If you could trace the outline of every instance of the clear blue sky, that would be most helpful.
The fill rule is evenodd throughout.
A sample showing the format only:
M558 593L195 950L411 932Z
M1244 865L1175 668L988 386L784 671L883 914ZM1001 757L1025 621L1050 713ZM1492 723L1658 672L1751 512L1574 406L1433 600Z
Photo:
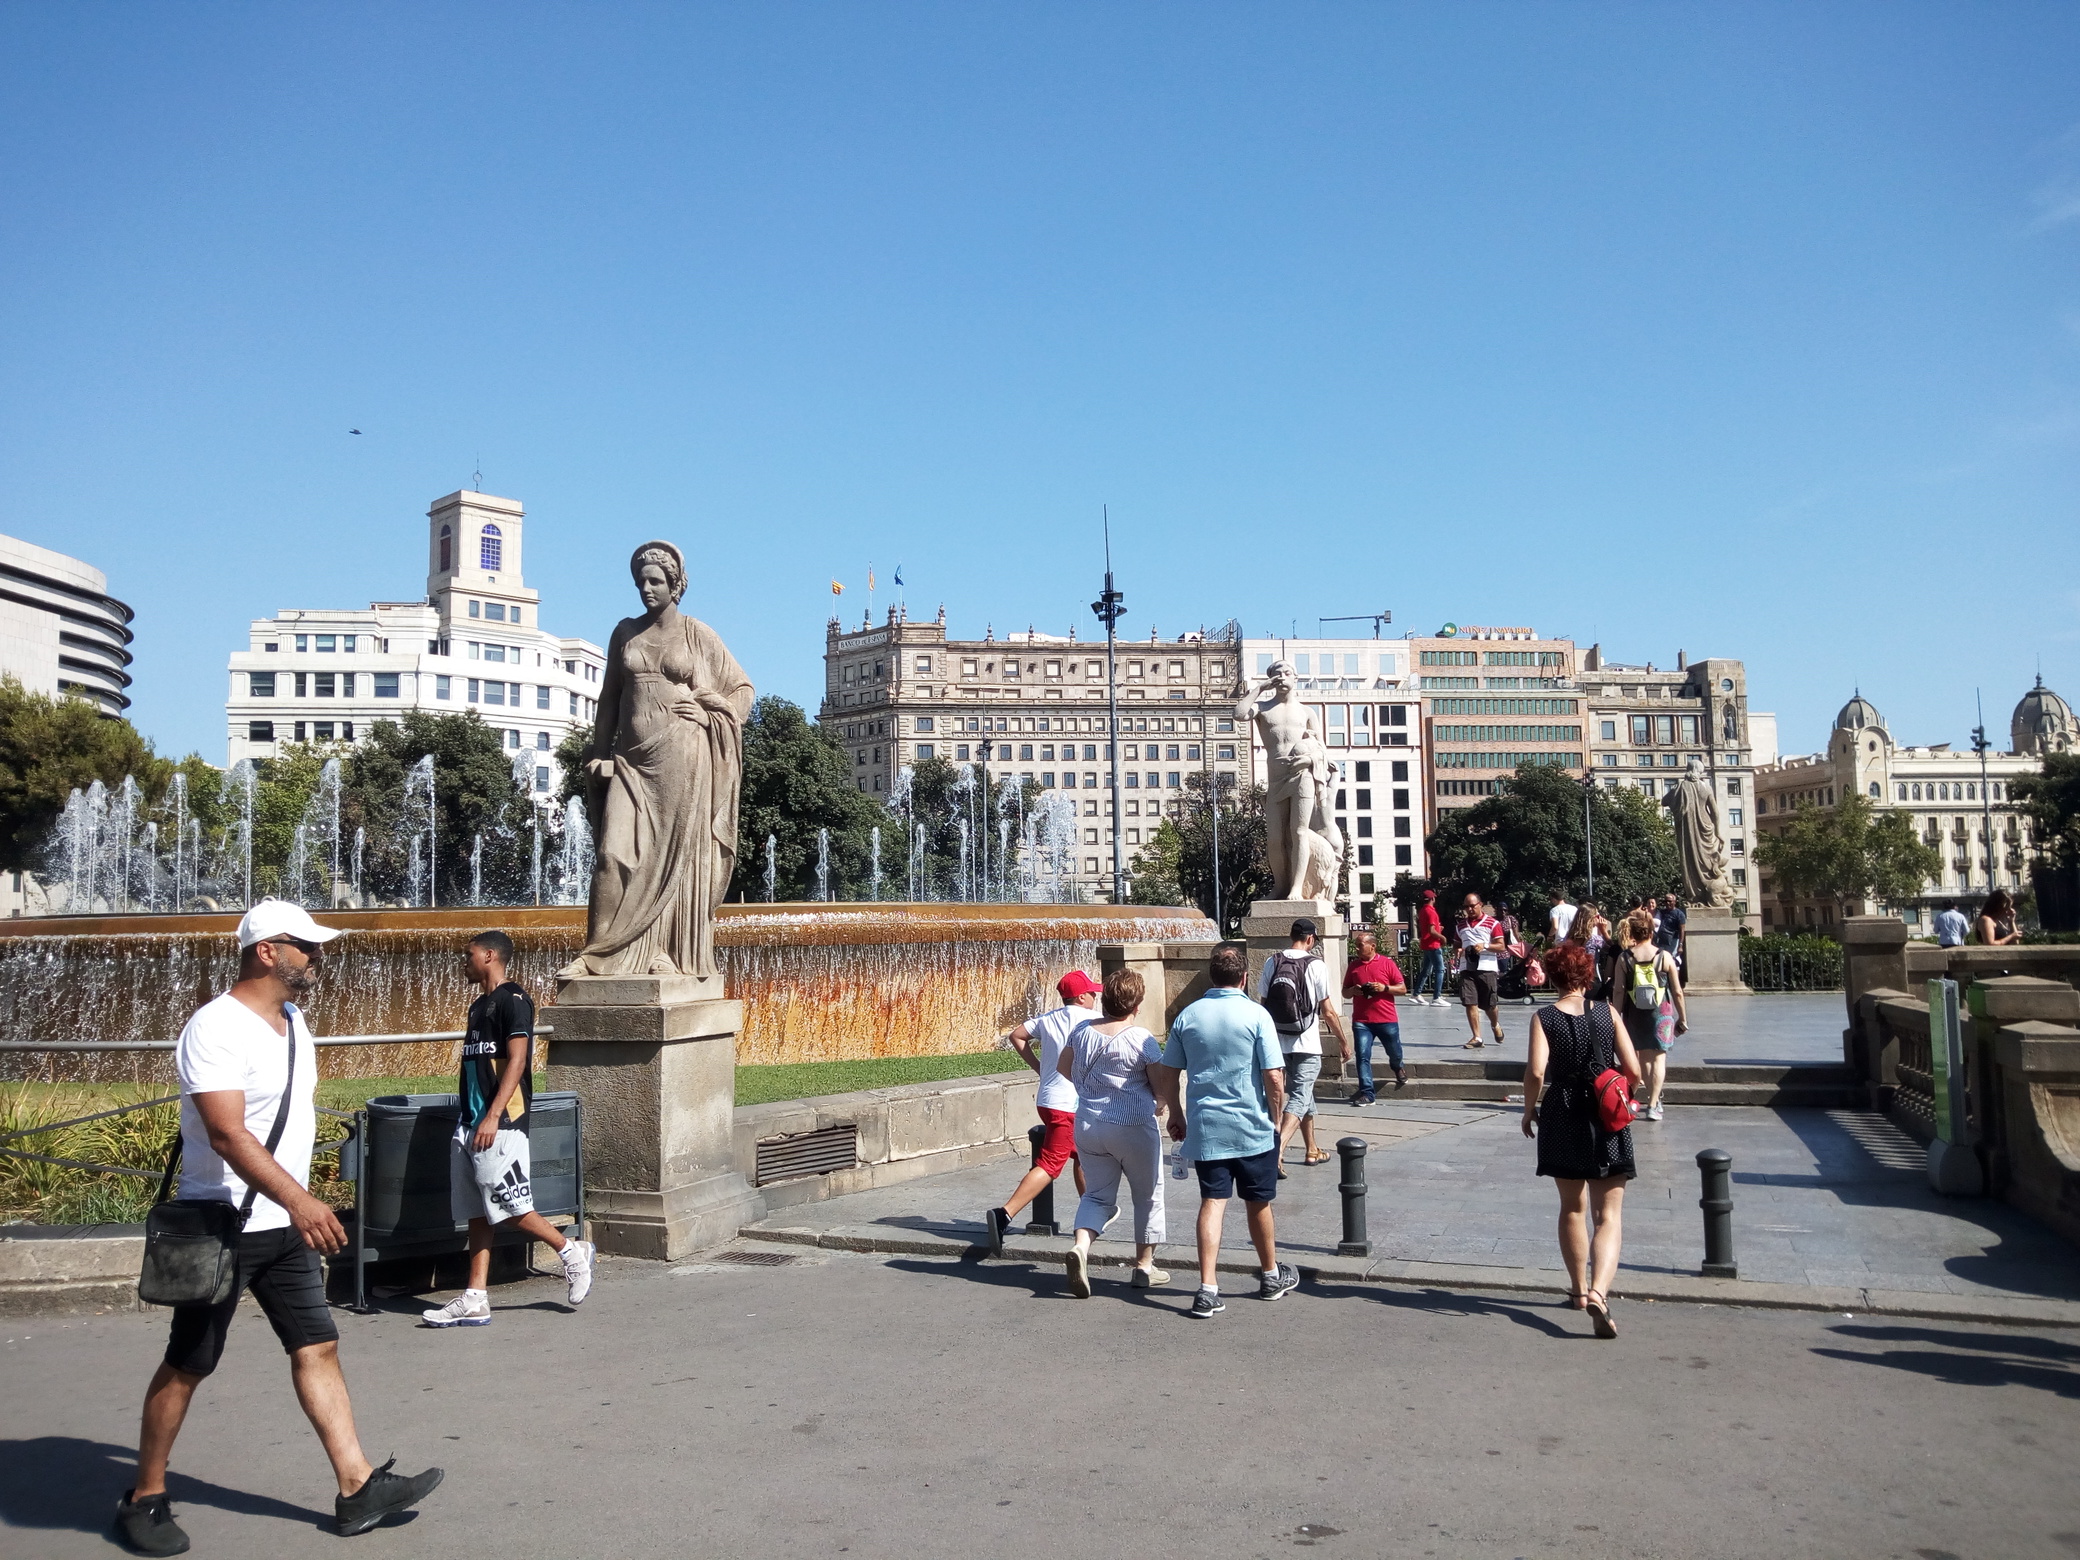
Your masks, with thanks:
M868 560L956 631L1091 628L1103 503L1136 636L1241 618L1251 631L1391 606L1398 632L1445 621L1525 623L1666 666L1677 651L1742 656L1790 751L1810 750L1858 683L1905 740L1963 740L1980 684L1997 729L2034 673L2080 700L2080 7L2061 5L139 5L14 3L0 18L0 530L87 558L138 611L136 720L164 748L222 760L225 659L256 614L416 594L427 502L470 481L525 501L546 626L599 639L634 605L623 562L635 541L662 534L700 559L686 606L719 628L762 689L813 702L833 576L856 622Z

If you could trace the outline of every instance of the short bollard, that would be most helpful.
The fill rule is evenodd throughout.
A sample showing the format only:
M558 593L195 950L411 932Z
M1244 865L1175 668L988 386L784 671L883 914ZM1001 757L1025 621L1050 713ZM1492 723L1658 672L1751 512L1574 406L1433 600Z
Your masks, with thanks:
M1737 1266L1734 1255L1732 1218L1733 1205L1730 1180L1732 1157L1724 1150L1706 1149L1695 1155L1701 1174L1705 1256L1701 1270L1702 1276L1732 1279L1737 1277Z
M1368 1145L1365 1139L1353 1136L1339 1140L1336 1146L1341 1157L1341 1181L1339 1187L1342 1200L1343 1237L1337 1248L1339 1256L1369 1256L1373 1250L1367 1234L1365 1161Z
M1031 1205L1025 1232L1032 1234L1058 1235L1060 1231L1055 1219L1054 1202L1054 1187L1051 1181L1036 1196ZM1043 1145L1048 1129L1042 1125L1029 1128L1028 1136L1031 1147L1031 1163L1037 1167L1041 1161Z

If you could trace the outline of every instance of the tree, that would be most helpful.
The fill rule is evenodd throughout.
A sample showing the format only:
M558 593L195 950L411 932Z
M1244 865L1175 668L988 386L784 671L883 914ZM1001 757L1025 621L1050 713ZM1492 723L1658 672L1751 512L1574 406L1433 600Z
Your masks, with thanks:
M174 769L127 720L107 716L96 703L76 695L53 697L29 691L12 675L0 677L0 870L23 871L37 867L36 855L74 789L86 789L97 779L113 791L127 775L135 778L148 803L156 803Z
M1214 870L1215 809L1205 774L1187 775L1182 810L1163 820L1135 863L1129 902L1164 906L1195 905L1210 918L1215 917ZM1221 934L1236 935L1253 901L1274 888L1268 862L1263 787L1255 787L1244 793L1223 789L1218 813Z
M595 726L588 722L571 728L558 743L553 755L561 776L561 782L555 798L555 807L558 813L564 812L570 801L577 800L582 810L585 802L585 762L590 758Z
M2080 754L2052 753L2044 756L2041 774L2016 778L2010 785L2010 795L2021 803L2036 844L2050 854L2053 864L2062 867L2080 866Z
M871 830L878 825L897 835L886 809L855 785L849 755L831 733L809 721L802 707L775 695L756 700L744 731L743 778L738 827L738 854L728 897L756 901L764 899L765 843L769 834L775 840L776 900L804 900L813 896L819 829L830 831L830 888L833 898L866 898L872 876Z
M436 896L441 904L464 904L470 899L472 846L482 836L481 869L486 899L517 902L527 890L532 858L533 805L497 730L485 724L475 710L439 715L408 709L398 720L374 722L367 739L347 752L342 779L341 832L349 841L358 827L364 834L364 892L378 900L400 900L408 893L410 839L426 827L422 816L405 813L406 773L425 755L433 757L435 832L433 859Z
M1918 898L1926 882L1941 876L1941 853L1915 836L1912 818L1904 812L1879 811L1864 797L1850 793L1833 809L1798 807L1783 828L1759 840L1755 853L1759 866L1774 877L1780 896L1830 898L1842 916L1867 899L1896 905Z
M1397 877L1394 895L1404 914L1412 915L1422 887L1437 887L1441 903L1450 904L1470 891L1513 910L1529 924L1540 924L1551 892L1557 889L1576 902L1588 894L1588 856L1584 834L1585 794L1593 837L1596 898L1607 907L1635 902L1640 895L1681 891L1681 867L1673 831L1663 812L1645 793L1629 789L1588 788L1561 767L1524 763L1496 795L1444 815L1426 841L1431 877Z

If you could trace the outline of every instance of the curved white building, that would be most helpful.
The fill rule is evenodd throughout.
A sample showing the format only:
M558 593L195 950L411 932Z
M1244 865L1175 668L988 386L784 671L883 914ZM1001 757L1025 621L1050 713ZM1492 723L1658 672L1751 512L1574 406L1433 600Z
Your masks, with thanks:
M46 694L75 693L91 699L110 715L121 715L131 702L128 696L132 608L108 594L106 575L82 561L0 534L0 672L17 677L29 690Z

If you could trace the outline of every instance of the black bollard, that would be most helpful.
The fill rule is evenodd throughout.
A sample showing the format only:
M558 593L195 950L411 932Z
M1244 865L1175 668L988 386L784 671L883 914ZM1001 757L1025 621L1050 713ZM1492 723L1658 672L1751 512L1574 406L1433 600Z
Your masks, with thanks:
M1701 1174L1705 1256L1701 1270L1702 1276L1737 1279L1737 1266L1734 1255L1732 1217L1733 1205L1730 1180L1732 1157L1725 1150L1706 1149L1695 1155Z
M1055 1219L1053 1184L1051 1180L1037 1195L1031 1204L1025 1233L1059 1235L1060 1231ZM1037 1167L1042 1155L1042 1146L1048 1129L1042 1125L1029 1128L1029 1140L1031 1147L1031 1163Z
M1369 1256L1373 1248L1367 1234L1365 1160L1368 1144L1364 1138L1353 1136L1339 1140L1336 1146L1341 1157L1341 1181L1339 1187L1342 1200L1343 1236L1337 1248L1339 1256Z

